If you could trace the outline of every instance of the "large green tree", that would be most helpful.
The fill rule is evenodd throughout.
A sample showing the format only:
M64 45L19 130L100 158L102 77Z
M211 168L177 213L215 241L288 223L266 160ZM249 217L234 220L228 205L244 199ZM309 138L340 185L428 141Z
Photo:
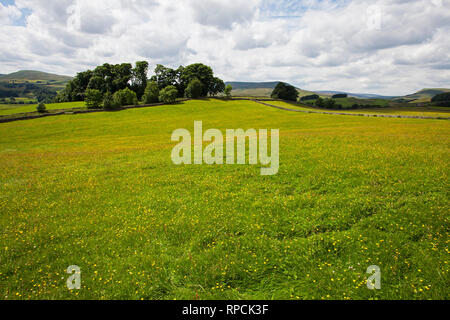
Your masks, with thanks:
M285 100L292 101L297 101L298 96L298 92L296 88L292 86L282 82L279 82L275 88L274 89L271 95L272 98Z
M219 78L215 77L214 77L209 90L209 94L212 95L217 95L217 94L225 91L225 85L224 81Z
M67 90L66 94L70 102L71 101L83 101L85 97L85 92L88 87L90 81L92 76L93 76L93 72L89 70L86 70L88 71L78 73L75 78L68 83L66 88Z
M151 77L151 81L153 81L157 83L159 87L160 91L170 85L175 86L177 83L177 78L178 78L176 70L166 67L160 64L158 64L155 69L154 71L155 75Z
M213 90L214 84L214 76L212 68L200 63L195 63L197 64L192 64L184 68L182 73L180 76L181 81L188 84L194 79L196 78L201 81L203 85L202 92L202 96L207 96L210 91Z
M75 78L66 85L65 89L58 93L56 100L57 102L74 101L81 101L85 99L85 95L86 89L93 89L98 90L103 93L109 92L113 93L128 87L133 74L132 71L133 69L131 64L127 63L114 65L106 64L97 67L93 70L86 70L88 71L78 73Z
M126 88L132 77L132 68L133 70L132 64L128 63L121 63L123 64L118 64L113 66L111 72L112 80L107 82L111 84L110 85L109 91L111 92L115 92Z

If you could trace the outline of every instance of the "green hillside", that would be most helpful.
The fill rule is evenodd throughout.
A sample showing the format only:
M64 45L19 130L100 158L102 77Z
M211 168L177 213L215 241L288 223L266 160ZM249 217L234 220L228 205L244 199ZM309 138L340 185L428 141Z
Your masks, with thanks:
M279 82L278 81L274 82L226 82L226 85L232 85L233 89L231 94L236 97L236 96L243 97L270 97L273 90Z
M277 82L226 82L226 85L230 85L232 86L234 90L255 89L262 89L260 88L269 89L274 89L279 82L280 81L275 81Z
M38 99L49 101L52 101L56 95L58 91L64 89L68 81L72 79L71 77L30 70L25 70L5 75L0 76L0 103L12 103L11 98L16 100L12 102L34 102Z
M442 88L430 88L428 89L424 89L416 93L393 99L394 102L400 102L417 103L421 103L430 102L432 98L436 95L441 93L450 92L450 89Z
M32 82L42 81L49 82L66 82L71 81L72 77L53 74L44 72L29 70L24 70L16 72L9 74L0 76L0 81L13 82L23 82L27 81Z
M226 82L227 86L229 84L233 87L232 94L233 96L246 97L270 97L273 90L280 81L274 82ZM315 94L315 93L310 91L304 90L297 88L300 97Z

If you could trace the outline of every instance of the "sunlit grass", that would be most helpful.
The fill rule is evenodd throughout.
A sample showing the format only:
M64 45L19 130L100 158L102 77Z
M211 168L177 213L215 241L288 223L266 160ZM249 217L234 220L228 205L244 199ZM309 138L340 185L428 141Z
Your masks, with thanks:
M24 105L18 104L0 104L0 115L10 115L18 113L25 113L36 112L37 104ZM85 107L85 103L83 101L79 102L57 103L45 104L48 111L49 110L69 109L74 108L81 108Z
M413 116L436 117L443 117L450 118L450 108L434 107L393 107L371 108L364 108L352 110L326 110L328 109L310 107L303 104L278 101L271 101L270 104L277 106L299 110L308 111L321 111L339 113L366 114L374 114L397 115Z
M0 124L0 258L0 299L328 299L359 299L382 298L407 299L449 299L449 207L448 202L449 122L440 120L393 119L324 115L287 112L247 101L224 102L214 100L185 102L176 105L92 114L70 115ZM204 128L280 129L280 171L275 177L261 176L259 166L174 166L170 160L172 131L179 128L193 129L193 120L202 120ZM366 288L366 270L371 264L380 266L382 274L382 290L372 292ZM68 265L81 266L82 289L71 292L66 287Z

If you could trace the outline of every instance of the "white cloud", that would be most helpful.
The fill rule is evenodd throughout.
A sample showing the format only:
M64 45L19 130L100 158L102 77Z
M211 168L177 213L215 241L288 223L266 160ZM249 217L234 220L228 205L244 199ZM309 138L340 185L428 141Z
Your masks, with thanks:
M3 36L0 40L1 73L12 72L21 69L36 69L71 75L104 62L117 63L147 59L153 67L156 63L168 64L173 67L194 62L201 62L211 65L219 76L226 80L260 81L283 80L311 90L342 90L355 92L362 91L386 94L404 94L426 87L450 87L450 0L431 1L427 0L321 0L251 0L241 1L193 0L16 0L14 5L0 5L0 24ZM30 13L24 26L12 25L22 17L22 9L28 9Z
M12 24L15 20L19 19L22 15L21 11L15 6L9 5L4 5L0 2L0 25L7 25Z
M201 0L190 0L190 5L192 9L194 21L206 26L213 26L222 29L232 29L233 26L249 22L254 18L258 10L259 0L249 0L236 2L236 1L211 0L207 1Z

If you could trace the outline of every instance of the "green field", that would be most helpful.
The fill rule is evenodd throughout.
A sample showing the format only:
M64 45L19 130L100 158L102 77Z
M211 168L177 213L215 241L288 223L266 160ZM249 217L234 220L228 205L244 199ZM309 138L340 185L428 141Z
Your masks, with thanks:
M362 114L371 115L394 115L407 116L430 117L435 117L450 118L450 108L440 107L430 106L432 107L392 107L370 108L363 108L352 110L343 109L341 110L330 110L322 108L312 107L305 105L301 103L295 103L280 101L270 101L269 104L295 110L310 111L326 112L339 113Z
M0 124L0 227L0 295L3 299L450 299L449 256L449 195L450 126L447 120L392 119L298 113L279 110L248 101L187 101L168 106L89 114L67 115ZM260 166L238 165L209 166L205 165L175 166L171 160L171 134L175 129L186 128L192 132L194 120L202 120L204 129L280 129L280 170L276 176L260 176ZM81 269L82 290L69 291L66 287L66 268L77 264ZM368 290L366 268L376 264L381 268L382 290Z
M0 75L0 81L11 82L26 82L35 83L40 82L44 83L48 82L62 84L67 82L72 79L72 77L59 75L43 72L31 70L22 70L20 71L5 75Z
M25 113L36 112L37 104L26 105L14 104L0 104L0 116L5 115L11 115L21 113ZM60 110L64 109L83 108L85 107L85 102L82 101L78 102L58 103L46 104L47 110Z

